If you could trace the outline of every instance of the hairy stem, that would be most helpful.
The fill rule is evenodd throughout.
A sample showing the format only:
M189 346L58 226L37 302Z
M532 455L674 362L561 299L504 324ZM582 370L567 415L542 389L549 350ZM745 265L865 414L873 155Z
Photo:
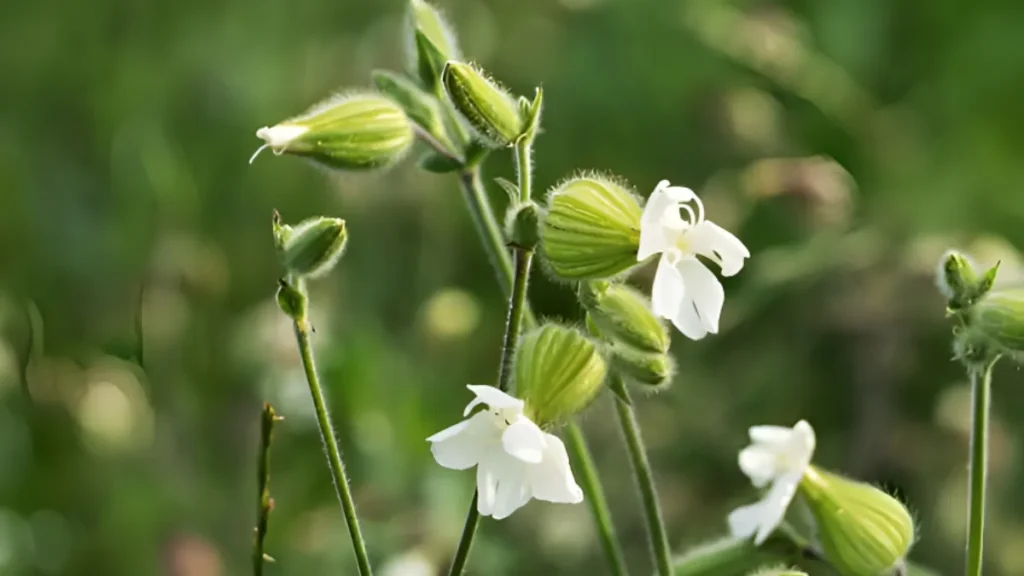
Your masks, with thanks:
M641 435L639 424L631 407L627 402L628 391L620 374L612 373L610 382L616 397L614 401L621 430L626 443L633 470L644 508L653 558L659 576L672 576L671 553L651 469Z
M569 451L573 457L575 468L591 511L612 576L627 576L628 572L622 551L617 540L614 527L604 494L601 482L589 452L583 434L577 425L571 425L567 427L565 435Z
M370 576L372 571L368 558L365 542L361 532L336 436L326 405L321 385L316 370L310 338L310 325L305 318L295 320L294 327L303 365L313 401L319 427L334 485L349 531L357 561L360 576Z
M258 493L258 509L253 556L253 570L254 576L262 576L266 555L264 551L264 542L268 529L269 515L273 505L269 490L269 470L270 448L274 423L278 419L272 406L268 403L264 403L261 418L261 441L257 471Z
M991 371L997 359L993 359L985 364L983 368L975 367L969 369L972 389L972 418L969 471L968 527L966 576L978 576L982 575L983 553L983 540L987 470L989 421L990 413Z

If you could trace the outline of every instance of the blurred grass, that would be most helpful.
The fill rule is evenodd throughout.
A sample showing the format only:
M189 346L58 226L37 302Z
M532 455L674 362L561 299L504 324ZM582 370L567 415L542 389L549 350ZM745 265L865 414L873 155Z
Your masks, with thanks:
M410 163L376 176L327 176L294 159L265 156L249 167L255 129L291 115L338 89L368 85L371 68L403 68L402 2L149 2L10 2L0 10L0 68L4 73L0 133L0 574L213 575L245 573L250 551L260 402L271 400L287 418L278 429L272 479L276 504L266 549L278 560L270 574L350 573L353 561L334 502L287 322L273 306L277 270L268 223L274 207L292 222L318 213L345 217L352 240L340 270L314 287L313 308L320 357L370 546L383 574L424 576L444 565L458 535L473 479L434 466L423 439L456 418L466 383L494 381L504 306L451 179L417 172ZM680 547L723 532L727 510L753 496L734 463L748 425L809 419L819 431L819 463L886 485L908 500L920 521L921 539L912 557L941 571L959 571L964 523L967 388L948 348L948 331L930 273L941 251L952 245L1004 264L1004 282L1018 282L1024 230L1024 114L1017 96L1024 91L1024 5L1008 0L907 2L662 0L452 1L442 3L459 29L464 50L520 94L544 85L547 125L537 144L537 185L545 189L575 170L600 169L626 176L644 195L663 177L699 190L716 220L739 233L754 253L748 270L729 282L722 336L695 343L676 340L679 375L671 391L637 402L673 538ZM504 523L485 523L472 563L477 574L598 574L603 564L585 508L534 504ZM1024 500L1021 496L1021 374L1007 363L996 374L987 574L1024 574ZM643 526L606 400L583 419L631 565L647 570ZM538 276L531 291L539 312L575 320L579 314L568 291ZM46 343L30 351L30 301L37 305ZM507 158L486 167L491 177L510 172ZM138 323L143 327L145 370L138 368Z

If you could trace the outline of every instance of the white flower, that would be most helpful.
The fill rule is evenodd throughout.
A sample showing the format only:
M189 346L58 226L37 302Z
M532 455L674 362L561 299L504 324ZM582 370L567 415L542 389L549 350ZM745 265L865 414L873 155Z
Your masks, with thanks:
M523 414L524 402L490 386L468 385L476 397L465 409L464 416L481 403L487 405L487 409L428 438L435 460L446 468L462 470L477 466L478 509L481 515L504 519L528 502L530 498L560 503L580 503L584 496L573 476L564 444L558 437L544 432Z
M717 333L724 296L723 287L717 278L696 256L701 255L719 265L723 276L732 276L739 272L750 253L739 239L713 222L704 219L704 206L693 191L687 188L670 186L668 181L662 180L649 198L642 214L640 240L637 260L642 261L655 254L661 254L652 289L652 310L658 316L670 319L679 331L689 338L699 340L709 333ZM696 206L696 212L689 206L690 202ZM681 214L681 210L687 213L686 219Z
M265 149L269 147L273 150L276 155L281 155L293 141L304 134L308 131L307 127L295 125L280 124L272 127L264 127L257 130L256 136L264 140L265 144L259 147L250 159L249 163L252 164L258 155Z
M750 479L755 487L762 488L771 483L771 487L759 502L738 508L729 515L728 521L732 535L737 538L748 538L756 534L755 544L760 545L781 522L810 463L815 447L815 435L812 427L802 419L792 428L773 426L756 426L750 428L749 433L752 444L739 453L739 467Z

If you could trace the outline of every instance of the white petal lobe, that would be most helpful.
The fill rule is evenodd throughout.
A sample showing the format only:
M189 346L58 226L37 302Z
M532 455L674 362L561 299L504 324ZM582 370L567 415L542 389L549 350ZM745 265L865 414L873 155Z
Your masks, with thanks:
M502 436L502 443L505 450L509 455L528 463L538 463L542 460L545 447L545 441L544 434L537 425L525 417L520 417L517 421L511 424L504 432Z
M652 287L652 312L657 316L667 318L673 318L677 313L686 293L684 282L676 268L671 264L666 256L662 256L658 265Z
M718 333L720 315L724 302L724 290L721 284L712 272L702 263L695 259L683 259L676 266L687 290L687 299L691 301L706 331L712 333Z

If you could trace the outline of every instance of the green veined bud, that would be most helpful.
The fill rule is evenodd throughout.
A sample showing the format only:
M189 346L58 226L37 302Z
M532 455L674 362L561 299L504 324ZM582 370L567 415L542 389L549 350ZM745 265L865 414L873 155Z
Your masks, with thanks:
M697 546L672 561L673 576L746 576L754 569L778 557L778 555L786 552L785 543L771 538L761 546L755 546L750 538L740 539L727 537Z
M549 323L524 335L521 340L515 360L516 393L525 401L529 417L540 426L550 424L579 412L589 404L601 389L606 373L606 365L593 343L577 330L563 326Z
M854 481L811 466L807 470L800 485L815 519L819 538L828 562L845 576L890 576L904 573L906 556L914 542L915 529L912 517L904 505L883 491L868 484Z
M671 383L674 370L674 364L672 359L667 353L653 353L640 351L620 344L613 344L607 348L611 366L626 378L653 390L665 389Z
M403 109L410 120L418 127L425 137L430 138L447 150L451 151L455 149L446 131L437 100L423 91L411 81L404 77L386 70L374 70L371 74L374 83L378 90L395 100Z
M970 307L980 298L990 291L994 283L999 267L998 263L979 277L969 260L963 255L953 251L949 251L941 258L937 278L940 291L947 297L949 309L956 312Z
M284 267L291 273L302 277L313 278L325 274L331 270L343 254L347 241L347 232L344 220L337 218L316 217L309 219L290 229L281 246L280 251Z
M452 27L436 7L421 0L410 0L407 18L406 48L409 73L419 75L421 81L428 90L438 93L440 86L440 75L446 61L460 58L457 36Z
M670 342L668 332L650 309L647 300L638 292L622 284L610 284L603 282L581 282L579 292L580 301L588 312L588 316L605 338L625 344L644 352L663 353L667 351Z
M538 231L539 210L536 204L532 202L511 206L506 217L506 233L510 243L520 248L533 251L539 242Z
M450 60L445 66L442 76L445 91L455 107L487 144L494 148L506 147L514 143L522 134L525 128L525 123L518 106L510 94L479 70L469 65Z
M297 285L283 279L279 281L279 286L276 297L279 307L285 314L295 322L302 323L306 322L307 314L308 300L304 290L301 285L301 280L299 280Z
M286 153L305 157L328 167L346 170L364 170L385 166L401 158L414 141L413 126L402 107L390 99L376 94L354 94L334 97L314 107L305 114L282 122L274 126L261 128L256 135L266 141L251 158L251 163L262 150L269 148L276 154Z
M543 253L552 272L560 278L573 281L611 278L635 266L639 247L641 207L632 193L620 184L605 178L591 176L570 179L554 189L549 195L547 211L542 221L540 234Z
M994 344L997 350L1014 355L1024 352L1024 289L1011 289L988 293L971 308L968 332L973 336L980 336Z
M777 567L764 567L750 573L748 576L808 576L805 572L796 569L776 566Z

